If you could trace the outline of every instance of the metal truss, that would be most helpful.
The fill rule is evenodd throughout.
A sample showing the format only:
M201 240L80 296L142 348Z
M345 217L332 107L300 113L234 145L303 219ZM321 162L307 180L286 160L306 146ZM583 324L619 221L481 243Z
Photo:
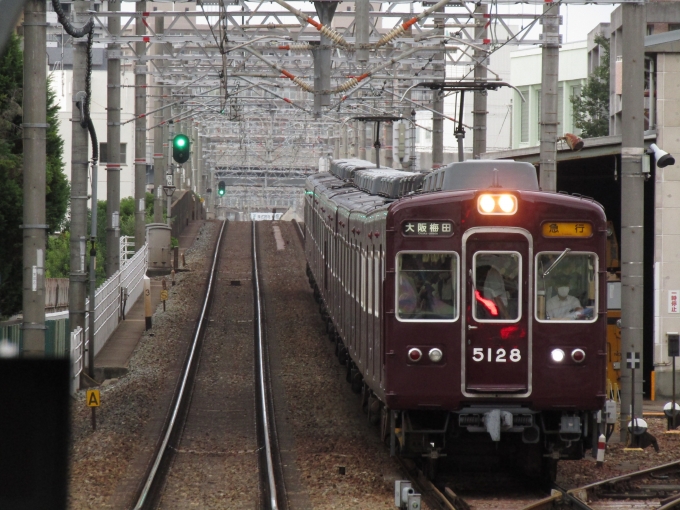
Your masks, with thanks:
M371 3L367 37L359 44L355 10L337 9L328 24L321 23L331 4L352 7L354 3L289 1L202 0L196 4L196 10L133 12L91 12L96 25L97 44L120 44L120 51L109 50L109 57L117 57L134 64L136 74L146 72L149 95L158 95L163 88L169 88L174 122L188 121L196 123L205 142L202 157L211 182L222 179L230 186L248 186L238 197L251 197L256 202L294 190L318 165L319 158L329 156L343 129L358 129L349 119L361 116L409 116L411 109L431 109L435 92L414 86L419 83L446 80L446 70L458 65L469 71L476 65L484 66L489 56L502 45L535 45L543 42L529 37L530 29L540 22L542 15L484 14L474 11L481 2L461 1L415 3L404 0ZM109 33L107 17L121 17L121 36ZM319 58L328 67L325 85L319 85ZM153 19L162 15L165 21L164 33L155 33ZM483 5L513 4L515 0L482 0ZM134 35L133 24L144 24L146 35ZM487 27L490 35L476 39L480 27ZM495 39L496 27L503 28L503 40ZM545 0L529 0L524 3L543 5ZM155 129L166 123L168 118L148 128ZM358 57L366 49L368 60ZM588 2L563 0L562 4ZM598 3L623 3L607 0ZM140 52L136 43L144 43ZM257 196L250 190L262 190Z

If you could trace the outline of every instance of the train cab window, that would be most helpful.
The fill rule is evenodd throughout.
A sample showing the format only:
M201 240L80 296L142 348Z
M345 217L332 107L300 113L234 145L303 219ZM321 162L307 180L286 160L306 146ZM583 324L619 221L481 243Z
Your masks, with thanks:
M536 305L536 318L540 321L556 321L565 322L577 321L594 322L597 318L597 258L594 253L580 252L567 251L543 252L536 255L535 299Z
M519 304L521 300L521 255L516 252L493 252L481 251L474 254L473 262L474 272L473 279L474 285L473 316L476 321L505 321L514 322L520 319L521 315Z
M399 320L455 321L458 317L458 254L451 252L402 252L397 255L397 269L396 315Z

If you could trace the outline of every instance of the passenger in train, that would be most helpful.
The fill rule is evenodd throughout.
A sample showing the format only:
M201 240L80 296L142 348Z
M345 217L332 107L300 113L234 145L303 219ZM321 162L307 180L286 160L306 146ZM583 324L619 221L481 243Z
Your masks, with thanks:
M557 289L557 294L548 299L546 303L546 315L548 319L555 320L572 320L581 318L581 313L583 309L579 299L569 294L570 290L570 281L567 275L556 278L555 285Z
M495 266L491 266L487 271L483 287L483 297L492 301L496 304L498 311L497 319L510 319L511 317L508 308L508 298L504 280L500 272Z

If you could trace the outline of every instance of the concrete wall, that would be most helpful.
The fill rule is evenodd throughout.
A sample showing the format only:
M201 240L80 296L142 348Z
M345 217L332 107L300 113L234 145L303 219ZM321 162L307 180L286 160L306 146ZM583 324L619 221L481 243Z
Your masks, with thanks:
M173 194L173 201L171 211L172 223L171 221L172 236L178 239L184 229L190 221L205 219L205 211L198 197L194 193L187 191L180 191Z
M655 314L654 359L656 375L657 395L670 396L672 391L671 362L667 355L668 351L666 332L680 332L680 313L669 313L669 291L680 291L680 201L680 162L675 165L656 169L655 208L655 295L656 307ZM659 53L657 57L657 110L658 114L657 145L673 155L680 161L680 94L680 53ZM680 390L680 379L676 387Z

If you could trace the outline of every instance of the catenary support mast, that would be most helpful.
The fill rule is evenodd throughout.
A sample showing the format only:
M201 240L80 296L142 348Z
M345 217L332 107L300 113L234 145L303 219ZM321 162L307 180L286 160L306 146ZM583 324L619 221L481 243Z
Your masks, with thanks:
M639 353L641 366L643 358L643 303L644 191L644 177L642 173L642 159L644 151L644 41L646 22L645 3L627 3L622 5L622 65L623 69L622 90L622 125L626 127L622 131L621 230L621 349L622 361L626 359L627 353ZM631 370L621 363L621 392L620 431L622 441L626 437L632 399L631 384ZM635 382L635 417L642 417L642 377L638 375Z
M42 357L45 353L45 287L44 272L46 245L46 208L45 204L46 188L46 102L47 98L46 83L46 3L40 0L29 0L26 4L24 12L24 81L23 140L24 157L23 184L23 293L22 299L23 313L23 333L24 355L28 357Z

